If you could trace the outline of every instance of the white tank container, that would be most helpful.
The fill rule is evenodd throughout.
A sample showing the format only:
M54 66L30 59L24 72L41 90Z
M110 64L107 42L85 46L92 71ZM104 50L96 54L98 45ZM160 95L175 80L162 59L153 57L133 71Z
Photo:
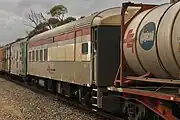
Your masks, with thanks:
M173 4L166 4L159 6L152 9L148 12L146 11L137 16L130 24L127 29L125 33L125 41L128 41L127 36L128 32L133 32L129 30L132 28L134 29L136 34L133 46L133 50L127 47L126 43L124 43L124 50L125 58L129 67L133 70L136 74L141 75L145 74L147 72L151 72L155 77L162 78L170 78L170 75L163 65L163 64L160 59L158 52L157 43L158 40L157 35L158 29L162 19L165 14L172 5ZM165 31L167 29L166 27ZM125 46L126 44L126 48Z
M137 55L139 58L139 60L140 62L147 72L151 72L155 77L162 78L167 78L171 77L169 75L162 65L157 53L158 50L156 45L158 40L157 39L157 30L160 23L161 19L165 13L167 9L172 5L170 4L164 4L154 9L146 15L146 16L142 21L139 28L138 29L137 40L136 44L137 48Z
M180 7L180 2L177 2L171 6L163 17L160 24L158 31L157 38L157 45L159 56L161 60L163 65L168 72L173 78L177 79L179 78L180 66L180 26L180 13L179 15Z
M146 72L141 65L139 61L135 52L136 52L135 49L135 41L136 37L135 39L137 33L137 29L139 25L143 18L150 10L146 10L135 17L128 26L125 32L123 45L124 53L125 58L127 63L128 64L130 69L134 71L137 75L141 75L146 73Z
M176 79L179 79L180 67L180 2L176 2L178 3L165 4L152 9L148 12L149 11L146 11L140 14L136 17L134 19L129 25L125 33L125 39L124 37L125 42L123 45L125 58L128 65L137 75L142 75L146 73L147 72L151 72L155 77L160 78L170 78L172 77ZM127 48L127 42L128 40L132 40L133 37L133 42L128 44L129 45ZM130 34L129 35L129 39L127 39L128 33L132 33Z

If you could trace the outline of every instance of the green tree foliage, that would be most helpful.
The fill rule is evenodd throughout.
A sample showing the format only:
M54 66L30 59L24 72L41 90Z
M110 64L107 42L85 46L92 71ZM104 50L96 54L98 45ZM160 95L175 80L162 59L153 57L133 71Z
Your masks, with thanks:
M48 13L49 14L52 16L50 18L46 18L42 13L37 13L31 10L29 14L28 15L28 19L30 20L31 24L27 26L31 26L33 29L32 31L28 32L27 31L28 37L29 38L30 38L40 33L48 30L68 23L76 20L77 19L73 17L69 17L65 18L65 14L68 13L68 9L65 6L61 5L57 5L53 7L52 7Z
M43 23L41 24L38 26L36 26L38 27L32 30L33 31L28 32L28 38L30 38L36 35L46 31L49 30L47 27L43 27L46 25L43 25L47 23Z
M85 18L85 16L81 16L79 19Z
M51 16L56 18L60 20L58 21L63 21L64 19L65 14L68 13L68 10L65 6L61 5L57 5L52 8L50 10L48 14L51 14Z
M53 7L52 7L48 13L49 14L52 16L51 20L53 21L53 25L51 26L55 27L68 23L76 20L77 19L73 17L69 17L65 18L65 14L69 13L68 12L68 10L65 6L61 5L57 5ZM52 19L53 18L55 19Z
M72 17L68 17L64 20L66 24L67 23L77 20L75 19L77 18Z
M59 21L57 25L58 26L60 26L68 23L76 20L76 18L72 17L68 17L62 21Z
M60 21L58 19L54 18L49 18L48 22L52 27L53 28L57 27Z

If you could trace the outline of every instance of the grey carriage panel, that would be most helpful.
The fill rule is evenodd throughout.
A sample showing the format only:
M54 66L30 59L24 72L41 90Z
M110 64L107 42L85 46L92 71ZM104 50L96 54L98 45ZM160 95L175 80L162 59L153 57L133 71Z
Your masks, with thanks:
M87 85L87 86L91 84L90 77L90 62L52 62L52 68L56 71L52 72L52 78L54 79L61 80L66 82L75 83L73 84Z
M27 73L28 75L32 75L45 78L51 78L51 75L49 71L48 72L48 67L50 64L51 63L46 61L42 62L31 62L33 61L29 62L28 60L28 64Z
M29 62L28 65L28 74L31 75L37 76L45 78L48 78L61 81L77 84L82 85L89 85L91 84L90 77L90 62L65 62L56 61L52 62Z

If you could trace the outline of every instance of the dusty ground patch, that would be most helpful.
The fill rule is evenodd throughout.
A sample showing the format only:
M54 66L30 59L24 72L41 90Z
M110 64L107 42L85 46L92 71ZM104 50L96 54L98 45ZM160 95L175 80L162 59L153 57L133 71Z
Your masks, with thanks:
M97 118L97 116L92 114L88 114L83 111L70 106L69 105L59 101L55 101L47 97L40 94L35 93L31 91L30 90L15 84L9 81L0 78L0 120L102 120L99 118Z

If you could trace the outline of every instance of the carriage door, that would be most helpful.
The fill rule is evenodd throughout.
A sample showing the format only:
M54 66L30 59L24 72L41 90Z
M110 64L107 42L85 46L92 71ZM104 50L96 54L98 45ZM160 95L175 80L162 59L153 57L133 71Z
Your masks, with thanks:
M8 62L7 60L7 67L9 73L11 70L11 59L10 61L11 57L11 45L9 45L7 49L7 58Z
M26 60L27 56L27 52L26 49L27 51L27 46L26 41L21 42L21 46L20 44L21 48L21 51L20 49L21 53L21 60L20 58L21 64L20 62L21 66L21 69L20 74L25 75L26 75L27 69L27 64Z
M96 80L97 78L96 73L97 69L96 71L97 67L96 69L97 54L97 45L98 31L97 32L98 29L97 28L93 28L92 31L92 37L93 35L92 40L92 59L93 57L92 62L92 83L96 84Z

